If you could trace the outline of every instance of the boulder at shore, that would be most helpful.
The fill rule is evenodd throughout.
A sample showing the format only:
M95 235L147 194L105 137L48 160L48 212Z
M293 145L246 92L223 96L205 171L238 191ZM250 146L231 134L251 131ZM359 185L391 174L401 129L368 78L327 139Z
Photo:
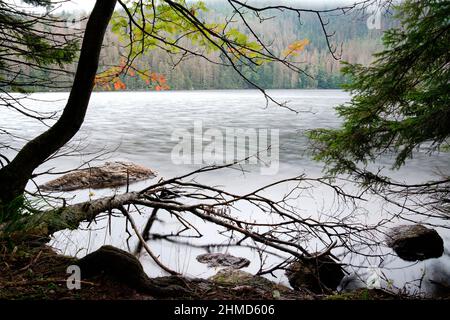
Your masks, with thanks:
M48 191L70 191L89 188L97 189L122 186L128 183L149 179L156 176L155 172L142 166L127 162L106 162L104 165L96 167L92 167L84 169L75 170L56 179L48 182L40 186L41 190Z
M250 273L241 270L237 270L232 268L220 269L217 274L210 277L208 280L224 285L252 285L259 284L263 286L267 286L274 284L269 280L259 276L255 276Z
M229 290L235 295L233 299L244 297L251 297L251 299L265 300L270 299L277 299L286 300L298 299L309 300L314 299L312 295L303 294L296 292L281 284L275 283L266 278L257 275L253 275L244 271L231 268L226 268L218 271L218 273L207 280L210 284L206 283L207 294L212 294L216 300L219 296L217 291L211 283L216 285L225 290Z
M207 264L207 266L211 268L220 267L229 267L235 269L240 269L249 266L250 262L248 259L240 257L236 257L229 254L217 253L208 253L206 254L202 254L196 257L198 262L202 263Z
M345 275L342 266L328 255L324 255L316 258L294 261L285 272L290 284L295 290L306 289L314 293L323 293L325 288L335 290L338 286Z
M387 245L395 251L400 258L406 261L415 261L441 257L444 251L444 245L443 240L434 229L427 228L422 225L417 224L415 225L403 225L392 228L388 233L386 239Z

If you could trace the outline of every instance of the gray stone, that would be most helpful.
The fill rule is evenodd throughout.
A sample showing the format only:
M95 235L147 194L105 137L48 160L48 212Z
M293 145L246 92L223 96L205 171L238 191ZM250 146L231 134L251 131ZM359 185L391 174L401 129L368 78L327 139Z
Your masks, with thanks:
M276 284L265 278L260 276L256 276L244 271L231 268L227 268L218 271L217 274L209 278L209 280L215 283L223 285L244 286L255 286L269 288L276 286Z
M400 258L406 261L421 261L427 259L441 257L444 251L444 241L434 229L427 228L419 224L415 225L403 225L392 228L388 233L386 238L386 242L389 247L393 249Z
M293 291L284 285L273 282L268 279L261 276L251 274L244 271L231 268L226 268L218 271L218 273L207 280L209 281L217 286L224 288L229 288L235 295L240 297L243 295L246 297L250 297L262 300L273 299L279 299L283 300L288 299L299 299L310 300L314 298L311 294L306 295Z
M240 269L249 266L250 262L247 258L237 257L228 254L218 253L207 253L209 254L204 254L197 256L196 260L202 263L207 264L207 266L211 268L218 267L229 267L235 269Z
M107 162L101 166L77 170L75 170L56 179L41 185L40 188L45 191L70 191L84 189L88 188L97 189L115 187L121 186L134 182L148 179L156 176L155 172L142 166L127 162Z

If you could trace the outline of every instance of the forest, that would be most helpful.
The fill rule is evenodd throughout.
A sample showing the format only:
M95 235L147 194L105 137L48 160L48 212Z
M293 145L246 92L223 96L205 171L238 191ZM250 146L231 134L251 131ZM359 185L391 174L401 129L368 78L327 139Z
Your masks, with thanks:
M370 29L366 27L368 13L361 11L355 11L344 16L328 17L328 28L334 33L330 40L337 46L342 56L338 60L329 55L328 49L321 25L313 13L304 13L301 17L301 24L295 12L284 11L275 13L272 18L260 24L257 17L249 15L248 22L261 38L270 43L275 54L279 55L295 41L307 39L308 43L297 59L304 67L305 73L298 73L282 65L271 62L259 66L256 71L247 66L240 66L242 72L255 84L266 89L339 89L348 80L341 72L341 61L367 65L372 59L372 54L381 48L381 38L383 30L388 28L395 23L395 19L388 15L380 29ZM209 63L200 57L191 57L180 63L164 50L155 48L150 55L143 55L136 58L133 66L139 70L149 70L164 76L167 87L174 90L227 89L247 89L256 87L246 81L233 70L222 65ZM119 30L119 25L111 24L106 32L99 70L107 70L125 59L126 48L121 45L116 31ZM221 21L231 16L232 11L227 3L222 1L213 1L208 4L207 18L208 22ZM120 78L128 90L149 90L148 84L137 77L126 75ZM69 22L78 19L73 13L63 11L59 13L62 19ZM41 77L39 71L28 70L23 66L23 73ZM113 90L113 86L100 86L96 90ZM220 53L213 53L215 57L220 59ZM68 65L69 70L74 70L74 65ZM84 14L79 11L78 16Z

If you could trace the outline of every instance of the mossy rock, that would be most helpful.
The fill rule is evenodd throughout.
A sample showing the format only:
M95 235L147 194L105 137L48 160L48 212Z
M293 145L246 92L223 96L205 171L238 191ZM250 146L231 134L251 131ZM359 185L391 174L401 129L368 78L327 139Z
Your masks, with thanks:
M280 290L282 291L289 290L289 288L283 286L275 283L261 276L256 276L250 273L244 271L238 270L231 268L227 268L221 270L215 275L207 279L219 285L234 286L248 286L261 288L265 290Z

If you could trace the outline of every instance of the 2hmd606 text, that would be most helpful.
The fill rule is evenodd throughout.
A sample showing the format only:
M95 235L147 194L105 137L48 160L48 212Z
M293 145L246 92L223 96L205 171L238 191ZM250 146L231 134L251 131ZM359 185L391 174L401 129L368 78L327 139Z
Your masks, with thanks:
M275 310L274 305L219 305L218 315L275 315Z

